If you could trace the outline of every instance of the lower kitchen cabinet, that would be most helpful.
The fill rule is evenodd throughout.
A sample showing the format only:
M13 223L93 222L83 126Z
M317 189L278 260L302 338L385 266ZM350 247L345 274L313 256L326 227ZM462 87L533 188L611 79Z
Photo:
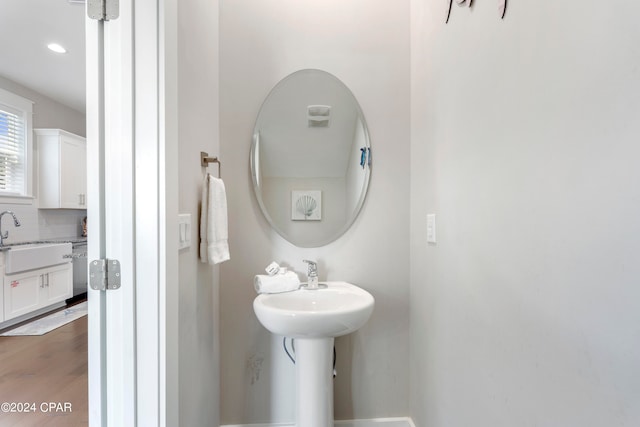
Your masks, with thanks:
M59 265L10 275L4 275L4 322L65 300L72 296L72 263L67 263Z

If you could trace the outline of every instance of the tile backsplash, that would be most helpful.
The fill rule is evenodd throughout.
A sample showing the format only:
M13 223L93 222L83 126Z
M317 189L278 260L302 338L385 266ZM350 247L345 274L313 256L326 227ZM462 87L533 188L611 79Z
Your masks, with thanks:
M75 237L80 236L82 231L81 224L82 219L86 216L86 210L54 209L38 209L30 205L8 204L0 204L0 212L7 210L13 211L21 223L21 227L15 227L12 220L5 215L2 221L2 231L9 231L9 236L5 243L7 244L37 240L45 240L58 238Z

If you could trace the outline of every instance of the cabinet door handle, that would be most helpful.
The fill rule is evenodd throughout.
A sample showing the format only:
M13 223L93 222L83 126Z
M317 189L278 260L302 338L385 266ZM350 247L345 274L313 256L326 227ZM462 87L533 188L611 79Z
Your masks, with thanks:
M45 285L43 284L45 283L44 278L44 274L41 274L40 277L40 288L44 288Z
M46 273L46 278L47 278L46 282L46 286L49 287L49 273Z

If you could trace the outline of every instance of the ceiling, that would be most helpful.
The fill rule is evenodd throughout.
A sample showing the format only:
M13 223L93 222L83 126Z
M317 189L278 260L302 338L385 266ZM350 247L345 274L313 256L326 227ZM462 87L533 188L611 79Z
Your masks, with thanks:
M0 0L0 75L55 100L80 112L85 112L85 4L63 0ZM56 54L48 49L46 45L53 42L57 43L68 49L66 54Z

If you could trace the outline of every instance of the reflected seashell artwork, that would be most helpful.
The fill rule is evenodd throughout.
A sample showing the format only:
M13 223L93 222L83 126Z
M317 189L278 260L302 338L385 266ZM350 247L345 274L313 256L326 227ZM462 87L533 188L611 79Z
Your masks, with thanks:
M296 221L320 221L322 218L322 192L319 190L293 190L291 194L291 220Z
M317 208L317 204L316 200L312 197L308 195L304 195L297 200L296 205L297 210L307 218L312 215L314 210Z

